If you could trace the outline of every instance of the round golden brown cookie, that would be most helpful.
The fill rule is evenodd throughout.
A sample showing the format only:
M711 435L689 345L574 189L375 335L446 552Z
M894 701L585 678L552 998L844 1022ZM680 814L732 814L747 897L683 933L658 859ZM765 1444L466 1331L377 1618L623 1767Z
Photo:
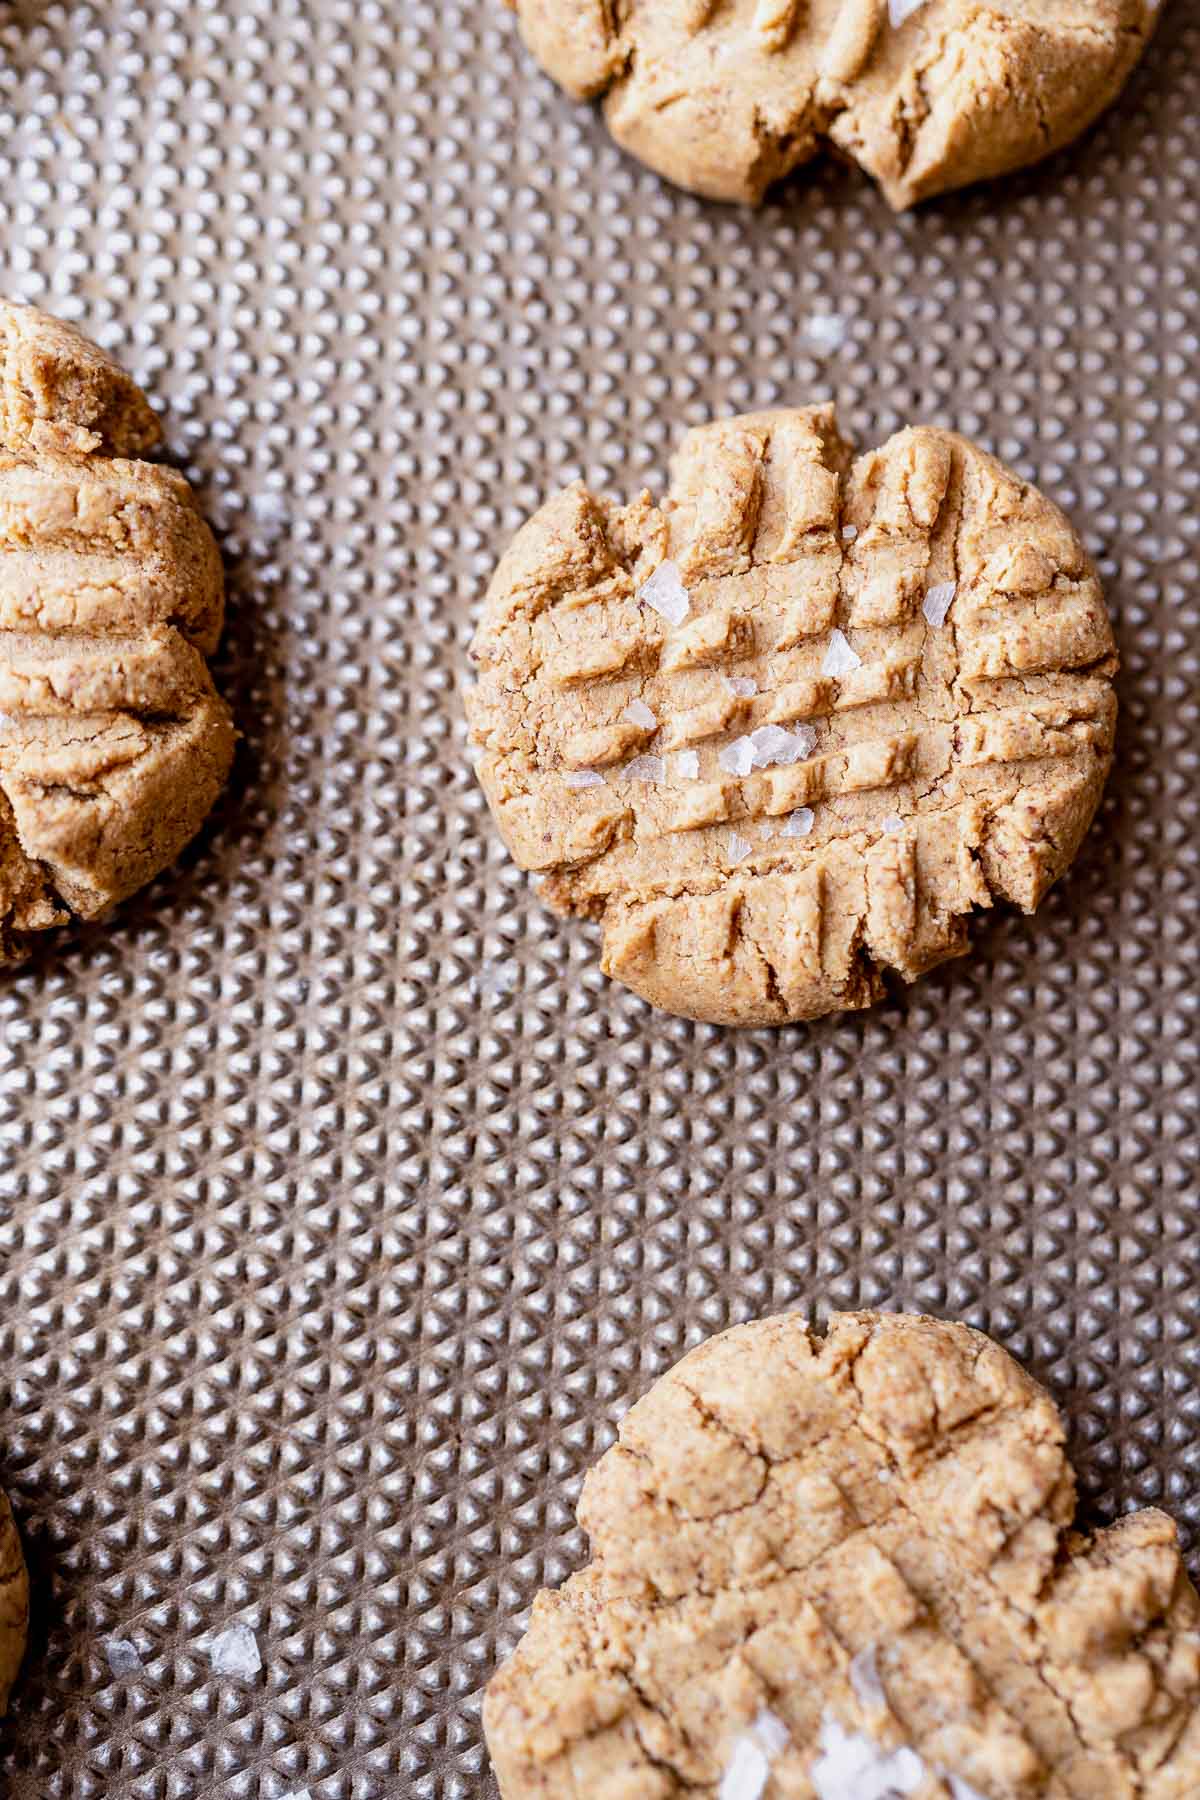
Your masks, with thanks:
M6 1712L10 1691L23 1657L27 1638L29 1597L27 1572L16 1527L7 1497L0 1492L0 1717Z
M1186 1576L1171 1520L1145 1510L1089 1537L1071 1530L1076 1494L1058 1412L1048 1397L998 1346L970 1328L920 1317L838 1315L820 1340L793 1314L735 1328L693 1350L626 1415L617 1442L585 1479L578 1518L591 1537L592 1563L557 1591L537 1595L527 1636L489 1684L483 1721L504 1800L664 1800L684 1792L701 1800L935 1800L1183 1800L1200 1792L1200 1601Z
M206 660L218 642L223 618L223 579L219 553L186 481L173 471L131 458L157 444L161 432L149 403L129 377L73 328L30 308L0 303L0 962L18 960L48 930L74 917L97 918L168 865L202 824L228 774L235 738L228 710L216 694Z
M894 208L1035 162L1075 138L1116 97L1155 27L1157 0L511 0L530 50L560 85L579 99L603 95L609 127L617 142L645 164L685 188L714 198L759 203L768 187L831 143L875 177Z
M482 782L509 849L522 867L543 872L542 895L560 909L603 920L603 969L666 1011L736 1025L786 1022L873 1003L889 968L908 980L967 947L967 916L1001 897L1031 912L1074 855L1096 807L1113 752L1115 645L1095 573L1073 529L1045 498L960 437L935 429L908 429L852 464L829 407L727 419L689 433L675 462L667 499L614 506L576 484L545 505L518 535L493 578L473 647L481 678L466 698Z

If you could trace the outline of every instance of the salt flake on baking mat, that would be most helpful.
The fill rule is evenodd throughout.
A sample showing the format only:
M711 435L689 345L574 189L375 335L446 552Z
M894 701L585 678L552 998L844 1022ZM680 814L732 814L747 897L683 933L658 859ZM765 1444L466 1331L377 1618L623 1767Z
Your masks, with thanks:
M210 1662L215 1673L249 1679L262 1669L262 1661L255 1635L244 1623L236 1622L213 1638L209 1646Z
M519 962L510 958L489 959L485 966L479 984L479 989L484 995L497 996L509 993L515 990L519 983L521 971Z
M144 1666L140 1655L135 1646L130 1640L115 1638L106 1641L104 1648L110 1671L115 1678L144 1672Z
M845 319L836 314L818 313L809 317L804 327L807 338L820 350L834 352L841 350L847 341L848 327Z

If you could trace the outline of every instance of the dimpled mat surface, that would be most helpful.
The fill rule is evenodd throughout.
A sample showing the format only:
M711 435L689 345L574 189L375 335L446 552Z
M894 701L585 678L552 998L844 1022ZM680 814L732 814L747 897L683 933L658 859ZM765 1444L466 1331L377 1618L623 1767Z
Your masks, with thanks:
M822 168L752 216L694 201L640 170L533 67L504 8L474 0L247 0L144 6L15 0L0 21L0 230L7 291L63 313L118 353L151 394L228 557L229 625L215 671L245 734L232 784L204 836L146 896L0 982L0 1475L20 1518L35 1591L30 1652L0 1744L5 1799L484 1800L479 1691L535 1591L583 1560L572 1504L621 1409L690 1344L734 1321L783 1308L917 1307L983 1326L1065 1406L1090 1520L1153 1501L1175 1512L1194 1551L1200 1501L1195 1204L1197 781L1200 24L1187 0L1168 0L1156 40L1122 100L1085 141L1035 172L895 220L862 177ZM599 976L588 930L547 916L500 846L470 769L455 689L481 590L521 518L574 475L620 496L660 477L683 428L712 414L830 398L860 446L918 418L967 432L1065 505L1101 566L1124 660L1118 764L1095 832L1037 918L984 921L973 953L869 1014L740 1036L664 1018Z

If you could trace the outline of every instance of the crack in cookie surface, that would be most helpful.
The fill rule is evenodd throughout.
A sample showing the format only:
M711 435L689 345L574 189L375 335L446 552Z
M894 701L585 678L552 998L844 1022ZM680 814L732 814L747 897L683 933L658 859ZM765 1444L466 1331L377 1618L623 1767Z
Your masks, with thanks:
M619 0L511 0L532 53L562 86L578 98L602 96L611 133L635 157L683 187L719 199L759 202L769 186L832 143L876 179L896 208L1034 162L1075 138L1118 94L1152 33L1159 9L1149 0L932 0L901 10L884 0Z
M521 866L541 872L551 904L604 922L604 969L665 1009L728 1024L780 1023L878 999L884 969L910 979L967 947L966 918L998 897L1031 911L1072 859L1100 796L1114 746L1116 653L1097 578L1074 531L1051 503L960 437L917 427L853 463L829 407L737 417L690 432L675 461L667 499L614 506L577 484L550 501L521 531L494 576L473 650L481 678L466 700L484 787L507 844Z
M74 916L97 918L168 865L200 827L228 773L235 738L228 711L215 692L206 659L218 642L223 618L223 577L216 545L182 476L135 458L158 441L160 428L147 400L128 376L72 328L30 308L0 304L0 935L0 963L25 956L39 935Z
M587 1795L589 1800L663 1800L688 1791L716 1800L745 1739L771 1722L759 1768L765 1800L836 1792L815 1774L825 1747L848 1739L860 1760L897 1758L925 1800L1182 1800L1200 1781L1200 1602L1186 1577L1171 1520L1149 1510L1089 1538L1070 1530L1076 1495L1060 1418L1049 1398L991 1341L965 1327L916 1317L840 1315L820 1341L793 1315L736 1328L694 1350L629 1411L614 1445L585 1480L578 1517L591 1538L592 1562L556 1592L537 1596L526 1638L489 1684L484 1724L504 1800Z

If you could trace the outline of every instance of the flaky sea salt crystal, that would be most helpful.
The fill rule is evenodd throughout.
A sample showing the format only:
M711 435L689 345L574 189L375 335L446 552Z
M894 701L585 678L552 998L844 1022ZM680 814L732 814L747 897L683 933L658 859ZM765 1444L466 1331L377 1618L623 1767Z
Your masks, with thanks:
M727 845L730 861L735 864L740 862L751 853L753 847L749 840L743 837L737 831L731 831L728 836Z
M854 1656L849 1666L849 1678L856 1697L865 1708L874 1711L882 1710L887 1706L886 1694L879 1676L875 1647L870 1646Z
M272 490L268 490L252 495L250 503L251 509L257 518L265 522L272 523L283 522L288 516L288 508L283 495Z
M925 3L925 0L888 0L889 23L894 27L899 27L921 6Z
M651 782L661 782L665 777L665 763L663 757L651 755L642 755L631 760L625 767L623 773L627 779Z
M804 326L807 337L821 349L832 351L840 350L846 342L848 331L846 321L836 314L818 313L810 316Z
M947 1774L946 1778L948 1783L953 1800L985 1800L984 1796L974 1787L964 1779L953 1774Z
M758 691L756 682L752 677L738 676L722 676L725 684L731 693L740 698L748 699L754 696Z
M827 1713L822 1721L819 1740L822 1754L809 1770L810 1780L819 1800L896 1800L915 1791L924 1779L924 1766L919 1756L907 1746L895 1751L885 1751L870 1738L846 1730L835 1717Z
M106 1641L104 1648L110 1671L115 1678L143 1672L144 1666L135 1645L129 1640L114 1638Z
M520 976L520 964L513 959L499 958L486 963L480 982L480 989L486 994L504 994L512 991L517 987Z
M583 789L605 784L605 777L597 771L588 769L567 772L564 777L565 783L569 788Z
M767 725L736 739L718 753L718 763L726 772L740 776L748 774L753 769L790 765L810 754L816 743L816 734L812 727L802 726L791 732L775 725Z
M790 1744L790 1734L786 1725L776 1714L763 1707L756 1717L752 1729L754 1735L769 1757L773 1758L781 1754Z
M735 1740L729 1762L725 1770L718 1792L718 1800L760 1800L769 1779L770 1771L769 1759L759 1744L751 1736L741 1736Z
M789 837L805 837L811 833L815 820L815 815L812 809L804 806L791 813L782 828L782 835Z
M675 760L675 768L681 777L687 779L697 779L699 775L699 755L694 749L677 753Z
M752 768L764 768L777 765L792 765L813 746L807 742L801 732L792 733L776 725L759 727L748 735L753 748ZM815 743L815 733L811 739Z
M687 617L690 610L689 594L683 584L678 566L671 560L660 565L638 591L637 599L644 602L671 624L677 625Z
M736 1739L718 1793L718 1800L759 1800L768 1782L772 1760L783 1752L790 1742L790 1735L784 1722L766 1708L760 1710L749 1731Z
M821 673L828 676L839 677L861 667L862 660L852 648L841 629L835 628L831 633L828 647L821 668Z
M646 729L657 727L659 721L648 705L641 698L635 698L627 706L621 715L621 720Z
M738 738L720 750L717 758L719 766L728 773L739 776L749 774L754 765L755 751L751 737L744 736Z
M901 833L904 829L904 820L897 814L893 813L884 817L882 821L882 830L892 836Z
M935 628L943 626L956 592L956 583L950 582L935 585L927 590L923 602L922 611L928 623Z
M247 1678L252 1677L261 1670L262 1660L254 1633L243 1623L236 1622L213 1638L209 1647L209 1658L216 1674Z

